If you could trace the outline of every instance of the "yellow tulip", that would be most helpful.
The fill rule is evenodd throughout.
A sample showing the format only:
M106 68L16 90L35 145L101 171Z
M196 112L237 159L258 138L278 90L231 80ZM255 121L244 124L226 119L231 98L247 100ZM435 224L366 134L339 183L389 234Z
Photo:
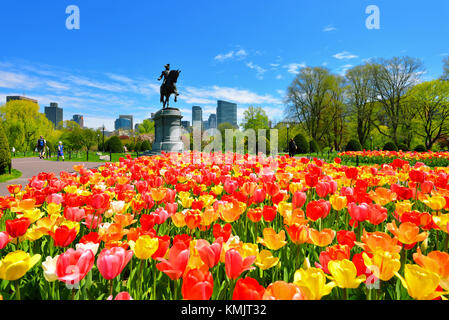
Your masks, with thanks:
M204 206L205 207L209 207L211 205L215 202L215 198L211 195L203 195L199 197L199 200L203 202Z
M4 257L0 262L0 279L11 281L17 280L23 277L29 269L30 270L40 259L42 255L38 254L31 256L27 253L23 251L19 250L17 251L11 252Z
M137 258L143 260L149 259L153 254L157 251L159 242L157 238L152 238L152 237L148 235L144 235L139 237L135 243L131 241L130 246Z
M184 208L191 208L192 204L194 200L192 197L182 197L180 202L179 202L182 206Z
M48 215L57 214L59 214L61 210L61 204L49 203L47 207L47 211Z
M24 217L29 219L31 224L35 222L41 218L44 214L43 212L36 208L37 209L31 210L26 210L22 213L24 214L19 217Z
M352 289L358 288L360 284L366 280L366 276L364 275L357 277L357 270L353 262L347 259L341 260L332 260L328 263L328 267L330 274L331 272L332 277L328 277L335 282L338 287L343 288L354 288Z
M301 183L294 182L289 185L289 191L293 194L297 191L299 191L303 189L303 187Z
M448 233L447 226L447 225L449 222L449 214L444 214L437 216L432 216L432 219L435 224L439 227L441 231Z
M185 226L186 226L185 217L185 213L183 212L176 212L175 214L171 216L171 218L173 222L176 227L181 228Z
M209 226L219 218L219 213L214 210L213 207L206 207L204 211L201 215L201 225L205 226Z
M399 271L401 266L400 257L399 253L394 253L386 251L376 251L371 259L365 252L363 255L364 262L368 269L373 272L374 276L383 281L388 281L394 276L395 272Z
M279 257L274 257L272 253L268 250L262 250L257 256L256 260L255 265L259 267L260 269L265 270L269 269L277 265L279 261Z
M27 240L31 241L35 241L39 239L46 234L40 230L36 225L34 225L30 228L29 228L24 236L24 239Z
M263 231L263 238L258 237L257 242L267 247L268 249L273 250L277 250L281 248L287 244L285 240L285 230L281 230L278 235L273 228L265 228Z
M217 196L222 194L223 190L223 186L221 185L217 185L213 187L212 186L211 190L213 193L217 195Z
M76 193L78 189L77 190L77 186L73 185L68 185L70 186L66 186L64 189L64 192L72 194Z
M435 273L431 271L425 269L417 265L406 264L404 270L404 278L399 273L395 272L395 275L401 280L402 284L407 290L409 295L413 298L419 300L431 300L445 294L448 294L449 292L437 292L436 290L439 284L440 280L439 276Z
M412 211L413 203L408 200L404 200L406 201L396 202L395 206L395 210L398 215L401 217L404 212L408 212Z
M434 211L438 211L442 210L445 206L446 205L446 201L444 197L439 195L435 195L427 200L424 200L423 202Z
M289 214L291 215L293 209L292 207L292 203L287 202L285 201L281 201L278 205L277 209L281 216L284 217L284 216Z
M324 296L328 295L336 285L334 282L326 283L326 276L322 269L311 267L309 267L305 269L300 269L295 272L294 279L294 284L296 284L306 296L306 300L320 300Z
M339 211L345 208L347 204L347 200L346 196L344 196L332 195L329 200L331 204L333 209Z
M258 245L253 243L243 243L242 248L241 254L242 258L245 258L249 256L257 256L259 251Z

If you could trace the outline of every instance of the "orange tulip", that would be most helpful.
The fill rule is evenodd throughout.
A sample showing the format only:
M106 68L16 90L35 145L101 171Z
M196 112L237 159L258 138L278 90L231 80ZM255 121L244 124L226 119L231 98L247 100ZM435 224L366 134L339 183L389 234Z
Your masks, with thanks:
M263 296L263 300L305 300L304 294L303 294L298 286L292 283L288 283L284 281L277 281L272 283L267 287Z
M343 209L347 206L347 197L345 196L332 195L329 200L331 204L333 209L339 211Z
M367 251L372 253L378 250L391 252L396 253L400 252L402 248L398 243L398 238L392 238L387 234L383 232L375 232L369 233L364 230L361 239L362 243L356 241L355 244Z
M119 241L128 233L128 229L123 229L121 225L116 223L109 225L107 229L102 228L101 227L99 231L99 235L102 241L106 242L115 241Z
M425 232L419 233L420 228L413 223L409 222L405 222L400 225L399 228L396 225L395 221L387 224L387 229L398 238L399 241L404 244L413 244L417 242L423 242L427 237L429 233Z
M273 228L265 228L263 231L263 238L258 237L257 242L267 247L268 249L273 250L277 250L281 248L287 244L285 240L285 230L281 230L278 235Z
M289 235L292 242L296 244L300 244L307 243L309 240L309 229L307 225L299 224L293 224L293 225L285 227Z
M311 243L317 246L324 247L325 247L332 243L333 239L335 238L336 232L335 230L329 229L323 229L321 232L315 229L311 228L309 228L309 236L310 238L309 243Z
M309 223L309 220L305 218L305 215L302 209L298 208L296 208L292 211L288 212L285 213L283 217L284 223L285 225L290 226L294 224L298 224L305 225Z
M119 224L120 225L124 228L138 221L132 218L134 218L134 215L130 214L115 214L114 218L113 219L114 222Z
M243 203L235 200L231 203L221 204L218 206L218 210L220 214L221 219L226 222L230 223L235 221L239 219L241 214L245 211L246 207L247 206Z
M382 206L384 206L387 204L396 200L396 194L394 193L389 189L381 187L380 187L373 191L373 190L368 193L371 199L376 203Z
M440 279L440 284L445 290L449 290L449 254L445 252L438 251L434 251L430 252L426 257L421 253L421 249L418 247L417 252L413 254L413 258L416 263L425 269L435 273L439 275Z
M166 194L166 189L164 188L152 188L150 192L151 196L155 202L159 202L163 200L165 198Z
M446 200L443 196L437 195L422 201L433 210L435 211L439 211L443 209L446 205Z

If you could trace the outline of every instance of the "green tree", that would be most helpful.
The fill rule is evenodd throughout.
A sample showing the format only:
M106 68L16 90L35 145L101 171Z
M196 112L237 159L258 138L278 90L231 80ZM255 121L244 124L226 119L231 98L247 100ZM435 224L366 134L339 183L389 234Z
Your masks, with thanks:
M443 60L443 74L441 78L441 80L449 81L449 56Z
M259 129L265 129L265 130L269 129L269 120L267 115L263 108L259 107L254 107L250 106L247 110L244 111L243 117L243 121L242 126L244 130L252 129L256 131L256 135Z
M423 68L420 60L408 57L395 57L388 60L382 59L378 59L372 67L373 75L374 96L381 106L377 121L372 122L380 134L392 140L398 146L399 138L398 132L401 125L409 124L414 116L404 106L404 99L409 90L416 84ZM388 126L389 131L383 131L380 125Z
M288 88L286 101L288 106L286 111L289 118L296 118L304 126L310 137L316 141L320 141L323 136L327 133L332 123L332 117L326 117L331 104L331 100L333 96L331 91L335 88L335 80L327 68L315 67L307 67L301 69L299 73Z
M105 143L108 152L118 153L123 152L123 146L122 142L118 136L111 136Z
M347 71L346 78L349 83L348 90L347 90L349 102L349 109L354 116L357 124L357 135L361 145L365 145L370 133L373 120L373 116L374 106L372 102L374 98L373 78L372 67L369 63L363 65L357 66Z
M139 125L138 129L138 133L141 134L148 134L153 133L154 135L155 129L155 125L154 121L148 120L150 119L146 119Z
M9 143L14 146L23 140L24 150L34 150L38 138L41 135L47 138L53 133L53 124L48 120L44 114L39 113L39 106L34 102L22 100L13 100L0 107L0 112L6 132L11 140Z
M0 174L6 173L11 163L11 152L7 137L6 136L3 127L4 126L0 124Z
M416 116L418 120L418 130L416 130L416 134L424 139L426 148L430 150L436 141L437 141L443 136L449 133L449 82L441 80L433 80L416 85L409 93L408 100L413 112Z

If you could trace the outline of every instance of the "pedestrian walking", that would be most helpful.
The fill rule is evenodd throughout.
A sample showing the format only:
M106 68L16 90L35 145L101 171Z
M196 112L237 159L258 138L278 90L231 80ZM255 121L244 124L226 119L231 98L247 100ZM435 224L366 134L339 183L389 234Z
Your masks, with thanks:
M290 139L289 146L289 155L290 157L294 157L297 151L297 147L296 144L293 139Z
M63 148L64 148L62 143L60 140L59 143L58 148L57 161L59 161L59 158L62 157L62 161L65 161L64 156Z
M39 153L39 158L42 159L44 158L45 152L46 140L42 137L44 136L40 136L40 137L37 142L37 150Z

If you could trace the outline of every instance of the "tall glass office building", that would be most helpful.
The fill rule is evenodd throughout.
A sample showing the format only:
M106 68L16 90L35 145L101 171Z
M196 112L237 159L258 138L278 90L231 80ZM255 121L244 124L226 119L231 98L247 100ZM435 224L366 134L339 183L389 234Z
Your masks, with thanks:
M49 107L45 107L45 114L47 118L48 119L53 123L55 128L62 120L63 122L63 109L58 107L58 104L53 102L51 102Z
M237 121L237 104L220 100L218 100L217 103L217 126L223 123L229 123L235 126L236 127L238 126Z

